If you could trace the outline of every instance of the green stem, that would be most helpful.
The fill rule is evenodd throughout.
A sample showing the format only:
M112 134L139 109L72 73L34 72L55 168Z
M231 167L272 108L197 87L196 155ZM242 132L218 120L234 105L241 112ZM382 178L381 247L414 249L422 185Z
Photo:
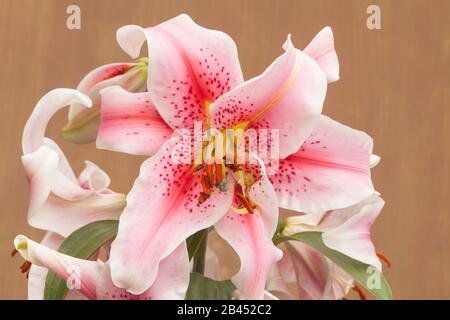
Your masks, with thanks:
M193 257L193 272L196 272L203 275L204 274L205 266L206 249L207 247L208 232L203 230L202 230L198 232L204 232L204 234Z

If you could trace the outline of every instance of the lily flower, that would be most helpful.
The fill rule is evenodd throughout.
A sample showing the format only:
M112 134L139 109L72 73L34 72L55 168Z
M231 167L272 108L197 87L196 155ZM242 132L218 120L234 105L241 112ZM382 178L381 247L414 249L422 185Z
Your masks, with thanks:
M33 227L53 232L65 237L77 229L89 223L99 220L118 219L125 205L125 196L108 189L110 182L108 175L92 162L87 161L84 169L77 178L73 172L63 152L54 141L44 136L47 124L53 114L66 105L76 102L88 107L92 104L89 98L75 90L69 89L55 89L44 96L37 104L26 124L24 129L22 143L23 152L22 161L29 184L29 195L28 222Z
M141 294L137 295L133 295L123 289L115 287L111 280L111 275L109 262L84 260L72 257L58 252L35 242L22 235L15 237L14 244L16 249L27 261L40 268L47 269L55 273L72 285L80 292L89 299L110 300L145 300L156 299L161 300L184 299L189 283L189 266L187 249L185 243L181 244L166 258L161 263L161 270L151 287Z
M47 231L41 243L46 246L56 250L68 235L85 224L99 220L112 219L117 219L125 205L125 196L109 190L110 179L104 171L91 162L87 161L85 168L77 178L74 173L63 152L54 141L44 136L47 124L54 113L63 106L73 103L87 106L91 104L89 98L74 90L68 89L57 89L50 92L41 99L36 106L25 127L22 141L23 151L22 161L28 180L30 192L28 215L28 221L30 225ZM47 269L38 266L26 264L22 271L28 272L28 298L34 300L43 299L43 295Z
M148 61L145 57L134 63L114 63L101 66L88 73L81 81L77 87L78 91L88 96L91 100L93 104L93 108L85 108L84 104L76 103L71 104L68 115L68 122L61 132L62 136L67 140L77 143L84 143L93 141L96 139L100 118L100 96L99 92L104 88L117 85L131 92L140 92L146 90L147 67Z
M354 280L338 266L319 252L313 248L300 242L294 241L290 241L282 246L284 253L282 260L278 262L279 274L278 281L287 288L288 284L295 283L296 285L298 298L302 300L339 300L345 297L353 287ZM274 294L283 294L283 291L279 291Z
M375 267L381 272L382 268L379 257L371 240L370 228L381 211L384 205L384 201L377 195L373 195L360 202L347 208L335 210L323 213L294 216L286 218L285 226L281 233L287 236L301 232L312 231L317 231L322 232L322 240L326 246L354 259Z
M234 42L226 34L197 26L187 15L182 15L147 30L137 26L127 26L119 29L117 36L120 46L135 59L146 39L149 46L149 62L147 86L151 100L144 104L142 96L128 94L118 103L107 95L121 93L119 88L102 91L102 120L97 145L105 146L103 130L107 130L116 138L108 140L108 148L133 153L152 155L156 149L155 145L163 145L158 152L143 163L140 174L127 198L127 206L121 216L118 235L112 245L110 262L114 284L136 294L146 290L156 278L159 262L168 255L189 236L200 230L214 225L219 235L229 242L241 258L241 269L233 279L243 299L263 299L265 280L271 266L282 256L271 240L278 221L278 205L273 188L265 175L260 175L253 167L229 165L220 159L213 164L211 160L215 150L210 144L205 148L208 156L198 166L175 163L172 155L177 146L177 138L164 143L164 137L169 131L157 116L155 110L171 130L183 129L194 132L196 122L201 122L206 129L217 129L219 133L229 129L279 129L280 158L284 159L298 150L311 133L319 119L328 82L338 79L338 64L333 46L331 29L325 28L303 52L294 48L289 37L284 46L285 52L261 75L244 83ZM108 125L116 118L105 114L121 115L121 125ZM143 130L146 107L149 111L147 126L154 130ZM131 108L135 113L124 116ZM144 139L150 142L142 146Z

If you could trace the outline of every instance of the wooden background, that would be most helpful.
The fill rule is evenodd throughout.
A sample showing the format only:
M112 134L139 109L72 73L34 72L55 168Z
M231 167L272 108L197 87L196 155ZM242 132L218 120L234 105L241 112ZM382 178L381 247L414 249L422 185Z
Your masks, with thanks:
M57 87L75 87L83 75L96 66L117 61L129 61L115 42L115 32L121 25L134 24L145 26L154 25L183 12L190 14L199 24L225 31L235 39L246 78L259 74L281 51L281 46L288 33L292 33L294 43L301 49L323 26L330 25L334 30L336 46L341 64L341 80L329 87L324 113L355 128L367 131L375 140L375 152L381 156L382 162L373 172L375 185L386 201L385 209L374 227L374 239L379 249L391 258L394 267L386 272L396 298L450 298L450 216L450 111L450 1L381 0L265 1L259 0L233 1L128 1L0 0L0 110L1 132L0 171L1 175L0 196L0 299L26 299L26 279L18 270L23 259L9 257L15 234L23 233L38 240L42 234L26 225L27 187L20 160L20 145L22 129L37 100L48 91ZM137 175L141 158L95 150L93 145L78 146L62 141L58 129L65 123L66 110L55 115L47 134L55 139L66 153L77 172L82 168L83 160L89 159L97 163L112 176L113 189L126 192ZM366 25L366 9L370 3L380 5L382 14L382 30L367 30ZM79 4L82 14L82 30L66 30L66 7L71 4Z

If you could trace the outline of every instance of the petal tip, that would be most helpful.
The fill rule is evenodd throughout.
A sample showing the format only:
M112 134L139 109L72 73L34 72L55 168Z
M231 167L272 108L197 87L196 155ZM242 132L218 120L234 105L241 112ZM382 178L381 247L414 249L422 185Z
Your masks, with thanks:
M140 54L141 49L146 39L144 29L137 25L127 25L118 29L116 33L116 39L119 45L125 53L127 53L131 58L136 59Z

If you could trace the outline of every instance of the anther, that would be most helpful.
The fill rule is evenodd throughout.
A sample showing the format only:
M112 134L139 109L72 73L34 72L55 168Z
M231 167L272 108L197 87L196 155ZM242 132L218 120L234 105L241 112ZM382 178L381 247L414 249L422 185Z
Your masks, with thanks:
M254 208L253 206L248 199L241 194L240 193L236 193L236 195L250 214L253 214L254 212Z
M20 268L22 273L27 273L29 270L32 264L30 263L32 262L26 261L21 265L21 267Z
M203 192L201 193L200 194L198 198L198 202L199 204L203 204L209 197L210 195L207 194Z
M352 289L358 293L360 299L363 300L367 300L367 297L363 289L359 284L355 284Z
M222 177L223 179L222 172L222 164L215 164L215 177L216 185L218 185L222 183Z
M15 249L13 249L11 253L11 257L13 257L19 252Z
M390 260L383 254L379 252L376 252L376 254L380 260L381 260L385 263L388 268L391 268L392 264Z
M211 187L215 185L215 181L214 170L215 165L213 164L211 165L207 165L206 168L206 175L209 181L208 180L210 187Z
M211 187L209 179L207 176L208 175L202 175L201 179L201 183L203 191L203 193L209 196L211 193Z

